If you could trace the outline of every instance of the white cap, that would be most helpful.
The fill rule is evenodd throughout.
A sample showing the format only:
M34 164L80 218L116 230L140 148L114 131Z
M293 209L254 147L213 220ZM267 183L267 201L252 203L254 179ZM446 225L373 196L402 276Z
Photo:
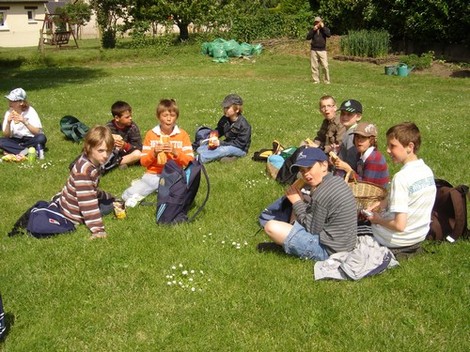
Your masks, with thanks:
M21 88L17 88L13 90L7 95L4 97L11 101L21 101L26 100L26 93L24 89Z

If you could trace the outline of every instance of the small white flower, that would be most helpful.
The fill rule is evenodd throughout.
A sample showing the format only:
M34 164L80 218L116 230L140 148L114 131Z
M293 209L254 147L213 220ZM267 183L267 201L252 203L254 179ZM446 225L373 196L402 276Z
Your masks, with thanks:
M176 267L174 266L171 267L172 270L176 270Z
M184 276L188 275L188 271L187 270L183 270L185 271L182 271L182 275L186 275Z
M183 266L183 264L180 263L179 266L181 269Z
M196 289L197 288L193 287L191 289L192 292L196 291Z
M168 281L170 282L167 282L167 285L170 286L172 285L172 282Z

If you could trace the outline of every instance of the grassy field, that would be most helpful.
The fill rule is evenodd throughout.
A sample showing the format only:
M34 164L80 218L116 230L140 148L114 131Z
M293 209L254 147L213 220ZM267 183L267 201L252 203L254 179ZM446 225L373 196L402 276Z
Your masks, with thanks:
M143 133L155 125L155 108L160 98L175 97L181 109L178 125L193 135L198 125L214 125L222 114L220 103L225 95L234 91L245 99L245 115L253 126L251 153L269 146L275 138L288 147L314 134L322 122L317 100L326 93L335 96L339 102L352 97L364 103L364 121L376 122L380 133L380 149L384 151L384 133L391 125L404 121L415 121L423 133L422 156L437 176L455 184L468 183L470 126L467 117L470 95L470 80L419 75L405 77L385 76L383 66L330 60L332 85L312 85L307 51L271 48L253 59L232 59L230 63L217 64L199 53L199 45L181 46L164 51L120 49L102 52L91 42L83 42L80 50L48 51L42 59L34 50L0 50L5 64L1 66L0 92L5 96L13 87L23 87L42 119L48 139L47 158L32 165L1 163L0 289L4 302L9 331L0 351L422 351L470 351L470 284L469 241L424 245L429 252L400 262L400 267L358 282L313 281L312 263L283 255L257 252L256 245L268 237L258 230L257 217L260 211L283 192L283 188L265 175L265 165L247 157L230 164L207 164L212 194L204 211L194 223L171 227L155 225L155 206L130 208L126 220L105 217L108 239L90 242L87 228L81 225L75 233L42 240L24 236L11 238L6 235L18 217L38 199L48 199L62 187L68 172L67 167L82 147L64 139L58 127L61 116L73 114L89 126L110 120L110 105L118 99L132 104L134 118ZM141 167L113 171L102 178L101 187L117 195L144 172ZM196 202L201 202L206 187L203 183ZM393 174L398 168L389 164ZM31 64L36 60L48 65Z

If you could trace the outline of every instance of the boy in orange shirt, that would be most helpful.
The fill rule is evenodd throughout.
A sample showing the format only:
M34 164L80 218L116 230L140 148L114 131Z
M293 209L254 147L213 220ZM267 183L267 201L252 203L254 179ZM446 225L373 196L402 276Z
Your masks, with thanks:
M173 159L180 167L185 167L194 159L194 155L190 138L186 131L182 130L175 124L179 116L179 109L174 99L162 99L159 103L156 110L156 116L159 124L151 130L147 132L144 139L140 163L147 168L146 172L140 180L133 182L131 186L123 192L122 197L127 207L135 207L140 201L153 192L158 190L160 176L167 160Z

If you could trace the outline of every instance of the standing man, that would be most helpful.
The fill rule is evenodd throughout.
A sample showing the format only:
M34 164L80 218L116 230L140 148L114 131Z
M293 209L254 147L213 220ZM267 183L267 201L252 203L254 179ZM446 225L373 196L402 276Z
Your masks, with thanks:
M323 66L324 74L324 83L329 84L330 82L329 71L328 66L326 46L326 38L330 37L331 33L329 28L325 26L321 18L316 16L314 20L314 25L312 29L310 29L307 35L306 40L311 40L311 58L310 56L312 77L315 85L320 83L320 69L319 65Z

